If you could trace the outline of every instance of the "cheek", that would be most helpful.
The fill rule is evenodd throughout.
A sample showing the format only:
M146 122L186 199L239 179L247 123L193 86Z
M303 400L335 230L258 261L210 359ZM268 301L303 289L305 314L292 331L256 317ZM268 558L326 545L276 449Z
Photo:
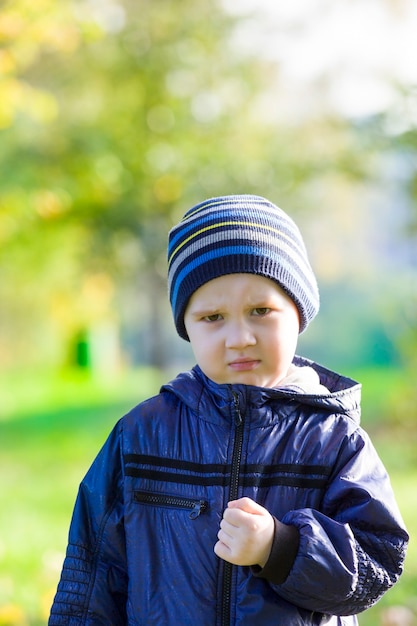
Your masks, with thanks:
M290 318L285 324L280 327L279 331L276 335L276 339L274 343L275 353L276 358L293 360L292 359L296 351L298 341L299 331L298 319Z
M290 344L296 344L298 340L300 327L300 321L299 317L298 310L294 308L294 310L289 311L286 318L285 329L285 334Z
M298 321L289 325L286 331L284 339L286 351L294 353L296 349L298 341L299 333L299 328Z
M209 358L216 350L216 343L209 333L199 332L193 332L192 329L189 334L190 344L196 358L202 360Z

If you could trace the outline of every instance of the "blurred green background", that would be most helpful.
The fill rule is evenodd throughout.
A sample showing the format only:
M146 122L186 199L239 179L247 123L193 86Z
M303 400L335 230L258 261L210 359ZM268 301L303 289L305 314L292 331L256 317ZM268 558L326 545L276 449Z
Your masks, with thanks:
M130 407L158 390L159 384L193 362L188 345L176 337L167 300L165 252L167 231L189 206L211 196L232 193L262 194L292 214L301 227L321 289L321 313L300 339L299 352L363 382L363 422L387 467L412 538L403 578L378 605L360 617L361 626L409 626L417 624L417 549L415 545L417 494L417 236L417 128L416 7L412 0L277 2L217 0L60 0L13 0L0 6L0 626L37 626L45 624L63 560L71 511L79 482L115 421Z

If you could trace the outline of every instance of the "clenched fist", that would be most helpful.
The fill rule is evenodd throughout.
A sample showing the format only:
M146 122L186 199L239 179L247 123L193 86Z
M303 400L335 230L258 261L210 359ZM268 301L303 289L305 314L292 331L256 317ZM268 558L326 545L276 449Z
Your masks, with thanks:
M274 520L269 512L250 498L245 497L229 502L223 516L218 534L218 541L214 547L214 552L221 558L235 565L248 566L258 565L263 568L267 561L271 550L274 534Z

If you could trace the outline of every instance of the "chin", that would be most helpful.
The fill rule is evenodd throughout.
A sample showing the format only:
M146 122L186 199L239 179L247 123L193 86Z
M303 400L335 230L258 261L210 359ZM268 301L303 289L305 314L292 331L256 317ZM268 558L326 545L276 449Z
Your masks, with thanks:
M262 379L250 375L246 375L242 374L243 375L231 377L229 381L230 384L242 384L252 386L264 387L267 386Z

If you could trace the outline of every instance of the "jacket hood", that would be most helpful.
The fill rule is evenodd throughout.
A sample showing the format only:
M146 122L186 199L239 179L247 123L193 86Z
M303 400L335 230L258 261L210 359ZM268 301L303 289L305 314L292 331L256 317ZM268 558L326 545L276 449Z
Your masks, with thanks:
M173 393L185 404L195 411L197 406L201 409L205 402L205 395L208 389L211 399L221 412L227 409L234 394L239 396L241 407L248 403L260 407L266 404L279 401L284 404L293 406L295 402L312 408L312 410L343 414L349 417L359 424L360 418L361 384L349 378L332 371L304 357L294 356L293 365L300 368L312 368L318 376L319 382L317 393L304 393L298 388L266 388L240 384L219 384L206 377L198 365L194 366L190 371L181 373L173 380L163 386L160 390Z

